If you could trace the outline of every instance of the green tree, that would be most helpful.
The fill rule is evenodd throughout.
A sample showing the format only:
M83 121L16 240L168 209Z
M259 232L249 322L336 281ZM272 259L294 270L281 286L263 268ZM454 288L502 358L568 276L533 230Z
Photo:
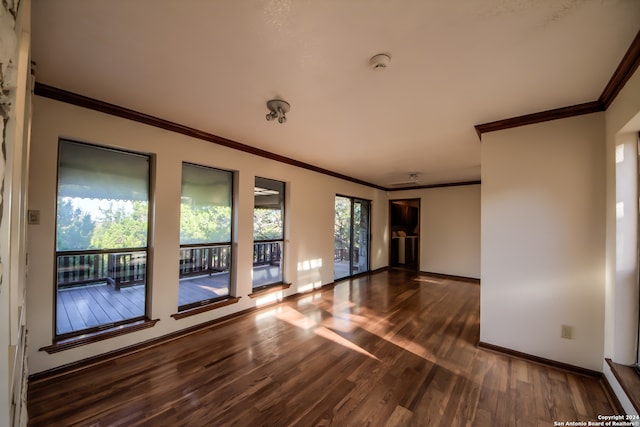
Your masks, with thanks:
M335 218L334 237L336 249L340 248L341 249L349 247L350 235L351 213L351 200L344 197L337 196L335 199Z
M97 224L95 229L91 238L91 247L95 249L105 249L132 248L143 247L147 245L148 218L148 203L145 201L134 201L132 204L132 211L128 212L122 205L116 207L112 204L106 209L101 210L104 217L103 221Z
M254 240L258 240L283 239L283 228L282 211L278 209L255 208L254 211Z
M80 250L89 249L91 244L91 238L95 225L89 214L84 212L78 208L74 208L71 200L61 198L58 200L57 213L56 246L58 251L73 250Z
M231 210L230 206L193 206L188 203L182 203L181 207L180 222L181 226L180 231L180 240L181 244L230 242L231 238Z

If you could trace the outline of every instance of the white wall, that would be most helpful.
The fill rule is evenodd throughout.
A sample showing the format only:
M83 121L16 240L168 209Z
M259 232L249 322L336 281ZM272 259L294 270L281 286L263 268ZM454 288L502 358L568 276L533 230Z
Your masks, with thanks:
M405 199L417 198L421 200L420 208L421 212L420 225L420 271L426 272L452 275L480 279L480 203L481 185L466 185L415 190L397 191L389 193L389 199Z
M605 179L604 112L483 134L482 147L482 194L481 225L482 239L481 336L481 341L549 359L598 371L602 371L604 332L605 229ZM561 324L573 327L573 339L561 339Z
M287 182L288 223L285 247L287 258L284 268L285 281L293 283L284 295L295 294L299 290L333 282L333 258L334 198L336 193L372 200L372 233L371 268L376 269L388 265L387 200L385 192L167 131L44 98L35 96L33 118L29 209L40 210L40 224L29 226L30 270L28 294L29 312L30 372L35 373L166 334L255 306L256 302L246 296L251 292L253 189L255 175ZM37 349L52 344L54 285L53 281L56 190L57 142L59 137L141 152L155 153L157 161L155 204L155 223L151 318L160 320L155 327L51 355ZM242 297L239 303L179 320L170 317L177 309L180 182L182 161L238 171L238 224L235 242L237 250L237 295Z

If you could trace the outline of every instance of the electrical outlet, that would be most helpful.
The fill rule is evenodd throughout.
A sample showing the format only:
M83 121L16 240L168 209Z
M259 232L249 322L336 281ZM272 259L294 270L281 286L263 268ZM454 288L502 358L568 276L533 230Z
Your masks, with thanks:
M572 339L573 335L573 327L571 326L565 325L561 325L561 338L568 339Z

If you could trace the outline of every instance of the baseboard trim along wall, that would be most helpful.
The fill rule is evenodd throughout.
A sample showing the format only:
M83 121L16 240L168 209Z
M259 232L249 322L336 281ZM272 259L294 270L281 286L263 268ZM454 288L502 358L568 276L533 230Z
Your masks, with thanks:
M553 360L540 357L503 347L487 343L481 341L477 344L479 348L500 353L532 362L551 367L592 378L601 379L604 375L600 372Z
M452 275L422 271L418 273L423 276L427 276L437 278L444 279L461 281L480 285L481 281L480 279L461 276Z
M624 414L625 412L611 385L603 373L580 367L540 357L480 341L477 346L482 349L506 355L507 356L521 359L530 362L556 369L562 370L571 373L598 379L609 402L615 409L617 414Z

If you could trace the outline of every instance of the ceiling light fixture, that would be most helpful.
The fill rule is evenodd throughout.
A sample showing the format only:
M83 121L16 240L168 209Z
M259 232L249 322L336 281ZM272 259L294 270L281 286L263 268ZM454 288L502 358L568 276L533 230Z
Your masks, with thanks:
M373 70L378 71L382 70L388 67L389 64L391 59L390 55L386 54L377 54L370 58L369 63L369 64Z
M266 116L267 121L271 121L277 119L280 124L284 124L287 120L286 115L290 109L290 104L282 100L274 99L267 102L267 106L270 111Z

